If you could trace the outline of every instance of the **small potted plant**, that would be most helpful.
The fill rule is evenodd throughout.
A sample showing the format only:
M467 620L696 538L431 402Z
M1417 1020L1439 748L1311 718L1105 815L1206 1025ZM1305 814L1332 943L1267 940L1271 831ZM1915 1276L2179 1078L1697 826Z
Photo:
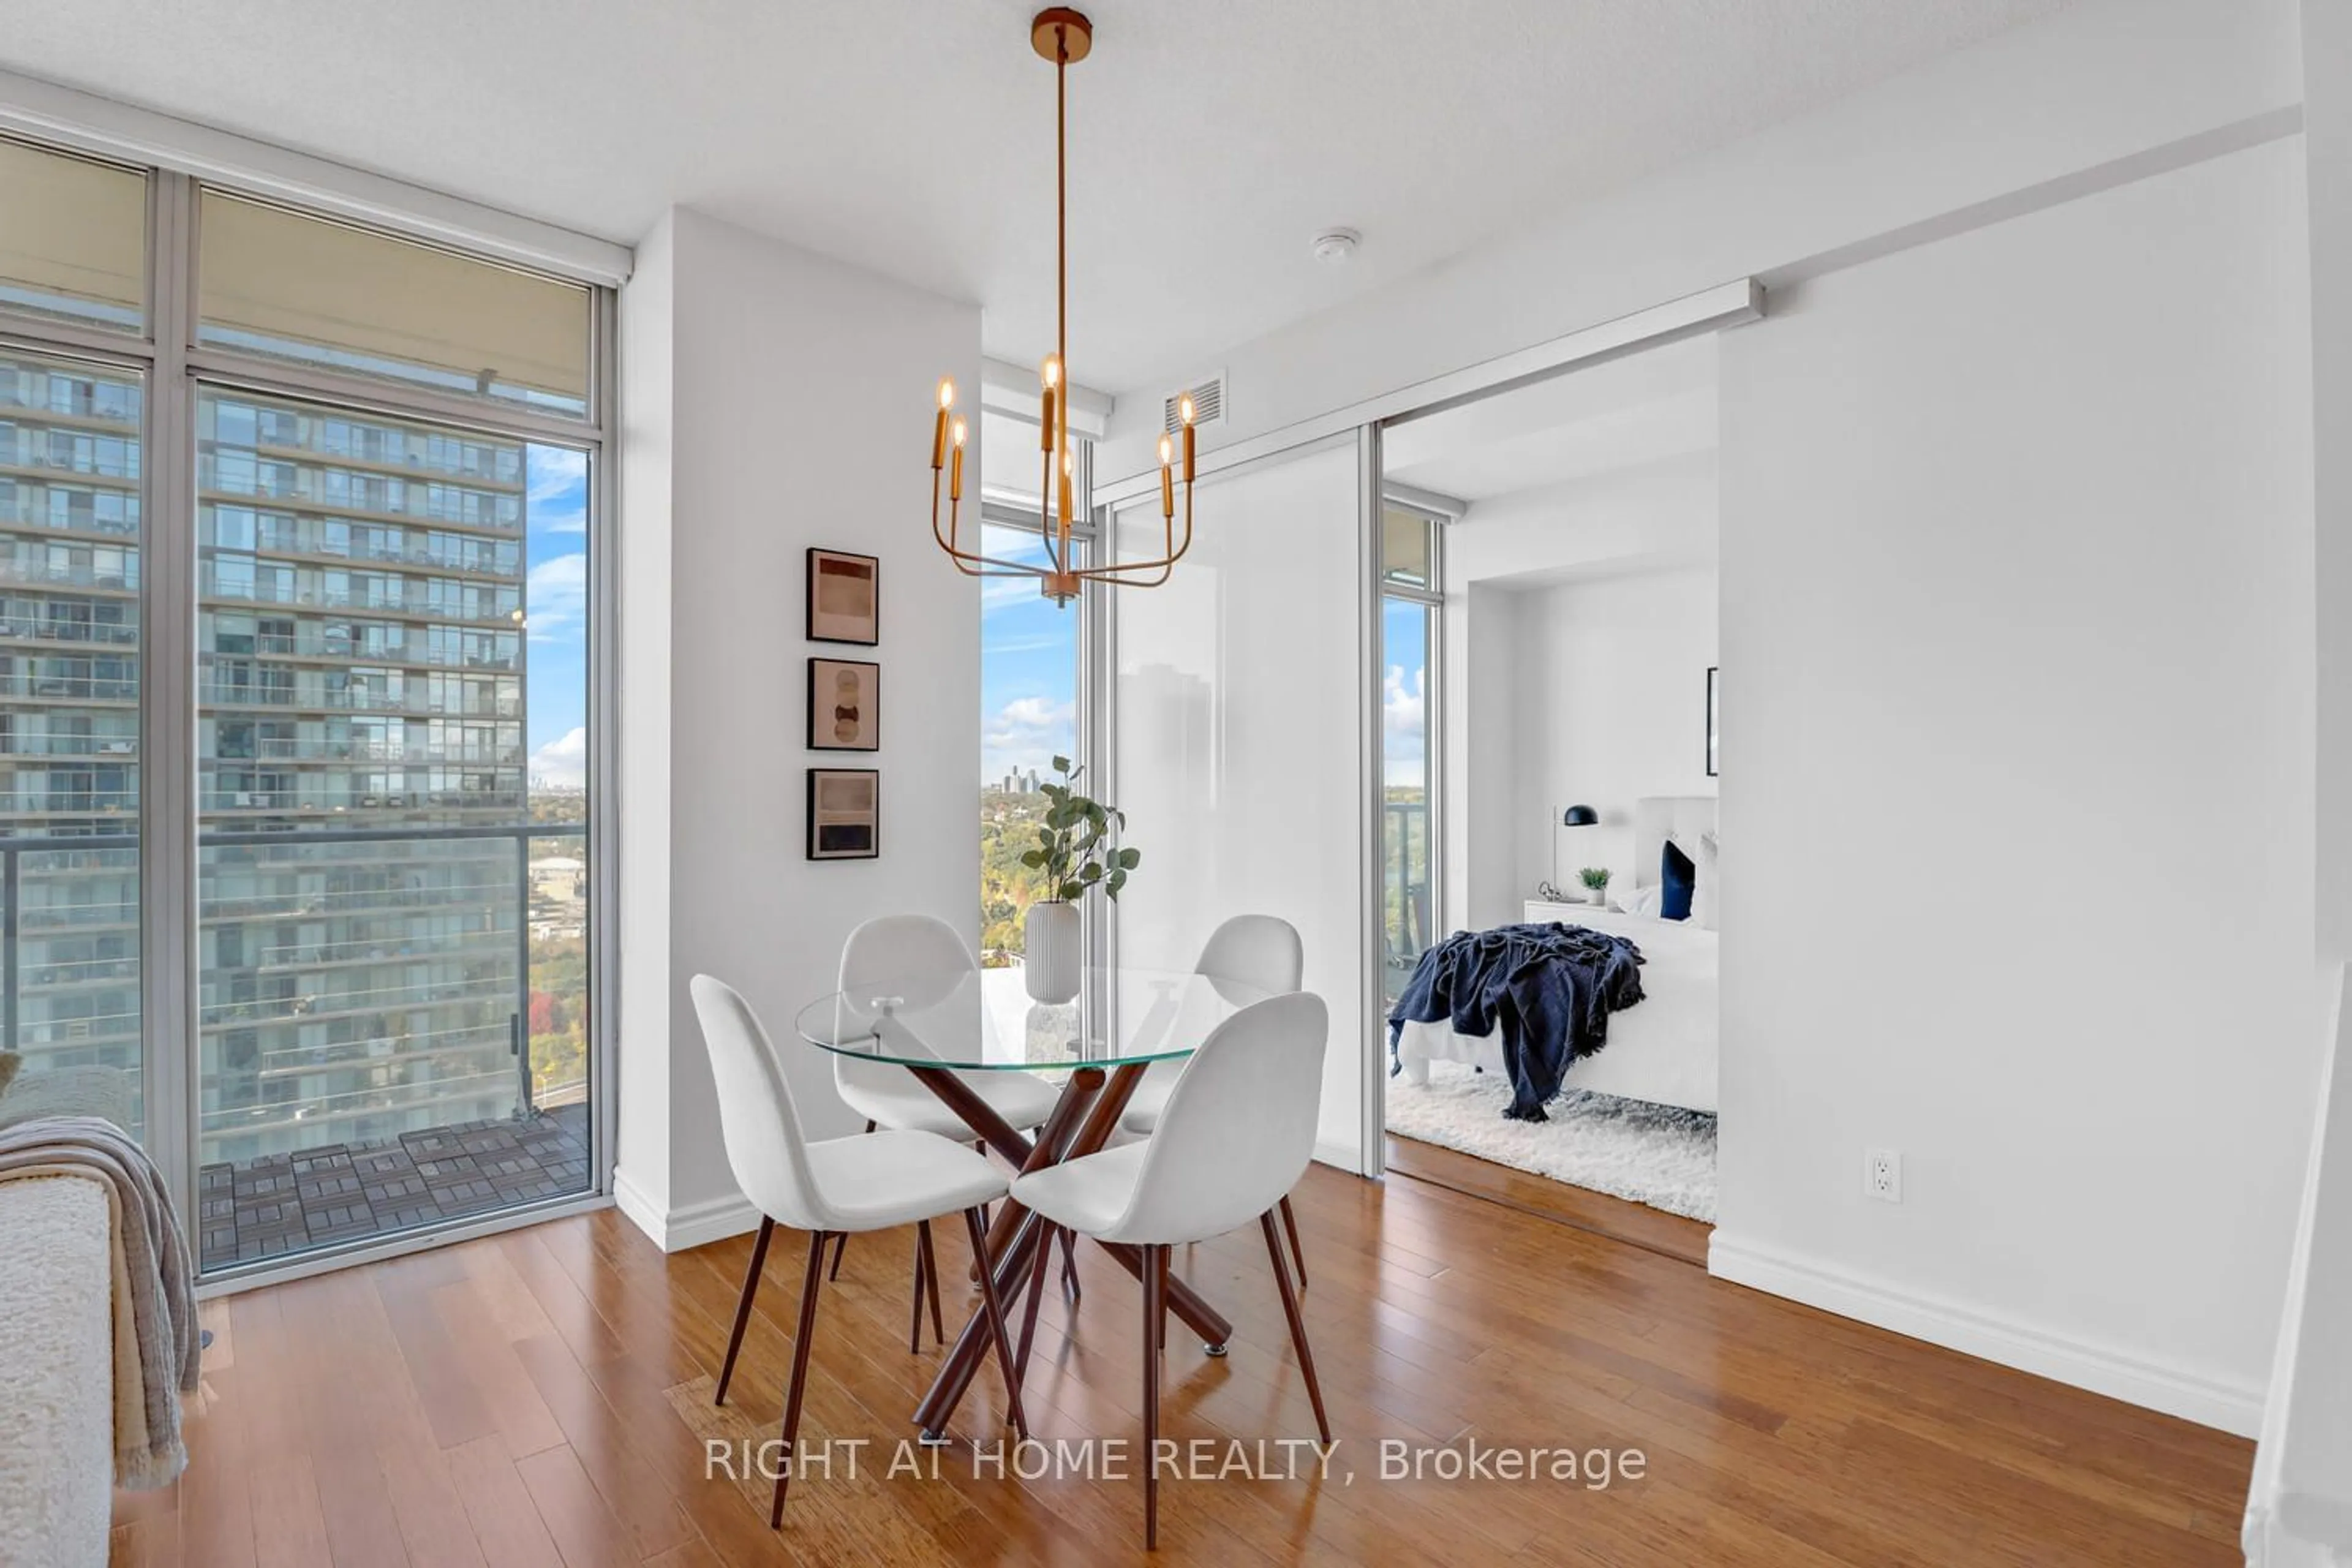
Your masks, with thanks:
M1084 963L1077 900L1097 886L1114 901L1140 859L1139 850L1118 846L1114 840L1126 823L1122 812L1077 792L1076 786L1085 771L1058 755L1051 763L1060 781L1041 785L1040 792L1050 804L1038 831L1039 847L1022 854L1022 865L1044 872L1046 896L1030 907L1024 919L1024 985L1034 1000L1056 1005L1072 1001L1079 992Z
M1580 872L1580 879L1586 890L1586 903L1597 906L1604 905L1606 901L1606 889L1613 873L1607 868L1584 868Z

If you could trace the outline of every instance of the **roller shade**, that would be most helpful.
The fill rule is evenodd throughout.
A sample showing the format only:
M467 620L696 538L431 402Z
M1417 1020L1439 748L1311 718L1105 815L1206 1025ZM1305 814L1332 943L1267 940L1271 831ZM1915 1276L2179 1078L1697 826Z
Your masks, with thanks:
M146 178L131 171L0 139L0 305L133 331L141 330L143 318L146 202Z
M589 387L592 296L586 288L206 189L199 213L199 340L467 395L584 416Z

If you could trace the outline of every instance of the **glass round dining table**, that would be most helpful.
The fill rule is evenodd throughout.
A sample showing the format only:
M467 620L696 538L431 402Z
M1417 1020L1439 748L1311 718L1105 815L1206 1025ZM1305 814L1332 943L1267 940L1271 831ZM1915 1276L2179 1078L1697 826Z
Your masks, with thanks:
M1148 1066L1187 1058L1221 1023L1268 994L1233 981L1191 973L1121 965L1088 969L1078 999L1049 1004L1029 997L1021 969L919 972L863 983L812 1001L796 1016L796 1031L806 1043L835 1056L903 1068L962 1121L979 1142L1023 1173L1097 1152L1109 1142ZM1026 1289L1017 1366L1024 1369L1044 1287L1045 1268L1031 1267L1044 1237L1039 1220L1010 1198L996 1206L987 1241L999 1297L1009 1314ZM985 1316L974 1311L914 1415L925 1442L943 1443L948 1421L989 1351ZM967 1074L1029 1071L1062 1079L1053 1112L1033 1136L1008 1124L967 1079ZM1223 1355L1231 1323L1183 1280L1169 1279L1168 1309L1197 1334L1210 1355ZM1103 1250L1139 1280L1142 1254L1130 1247L1103 1246Z

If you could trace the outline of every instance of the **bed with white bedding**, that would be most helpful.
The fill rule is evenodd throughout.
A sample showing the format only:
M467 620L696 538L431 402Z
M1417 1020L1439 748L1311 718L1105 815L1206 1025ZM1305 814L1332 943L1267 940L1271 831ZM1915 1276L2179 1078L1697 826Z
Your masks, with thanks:
M1620 908L1530 901L1524 918L1532 924L1554 921L1627 938L1641 950L1643 1001L1610 1016L1606 1047L1570 1065L1561 1087L1707 1112L1717 1111L1719 1023L1718 932L1696 920L1669 921ZM1636 803L1634 816L1634 881L1622 901L1637 909L1655 902L1642 896L1658 884L1660 855L1668 837L1695 850L1700 837L1716 833L1714 797L1650 797ZM1499 1074L1505 1070L1499 1030L1483 1037L1459 1034L1445 1024L1406 1022L1401 1027L1395 1052L1401 1074L1412 1084L1425 1083L1430 1061L1463 1061Z

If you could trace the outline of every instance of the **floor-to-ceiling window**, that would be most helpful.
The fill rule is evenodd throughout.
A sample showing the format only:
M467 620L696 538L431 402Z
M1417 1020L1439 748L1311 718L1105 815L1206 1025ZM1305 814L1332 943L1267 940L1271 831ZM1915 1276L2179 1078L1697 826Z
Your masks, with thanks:
M1439 693L1434 661L1441 619L1441 529L1435 514L1391 500L1384 505L1381 533L1381 778L1380 826L1381 968L1384 1000L1393 1003L1423 952L1433 942L1437 878L1436 758L1433 722Z
M591 551L601 529L602 354L611 304L602 290L149 172L0 143L0 755L7 1043L26 1047L27 1073L89 1068L81 1093L129 1092L138 1125L196 1217L202 1268L213 1274L594 1190L594 970Z
M150 363L145 282L149 195L143 173L0 140L0 1048L21 1052L24 1081L143 1131L150 1118L142 1019L141 821L142 594Z
M1034 848L1046 802L1039 786L1056 782L1055 758L1084 765L1085 626L1094 595L1063 606L1043 596L1036 579L1017 574L982 580L982 740L980 795L982 859L982 963L991 968L1015 966L1024 955L1026 912L1042 894L1042 872L1021 863L1022 855ZM1048 563L1048 543L1038 530L1039 426L991 413L983 417L983 553L995 559L1041 566ZM1083 526L1073 536L1074 564L1084 564L1088 547Z

